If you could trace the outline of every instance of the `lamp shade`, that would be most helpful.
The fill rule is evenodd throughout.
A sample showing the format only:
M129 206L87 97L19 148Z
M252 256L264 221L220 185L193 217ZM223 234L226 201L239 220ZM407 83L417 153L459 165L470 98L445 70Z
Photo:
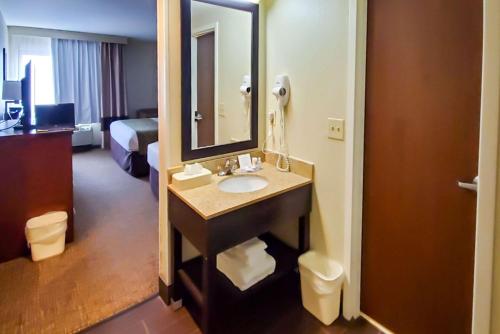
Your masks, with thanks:
M21 85L21 81L3 81L3 83L2 100L17 101L22 99Z

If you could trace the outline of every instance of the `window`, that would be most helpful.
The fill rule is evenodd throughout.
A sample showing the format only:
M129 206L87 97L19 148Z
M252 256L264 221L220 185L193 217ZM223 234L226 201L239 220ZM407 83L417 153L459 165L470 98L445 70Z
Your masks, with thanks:
M35 104L55 104L55 98L54 78L51 45L51 39L47 37L30 36L20 35L9 35L9 68L8 75L11 80L21 80L25 74L25 66L31 61L33 65L34 87L35 96L34 97Z
M21 56L19 69L20 71L19 76L21 79L24 75L24 67L31 61L33 66L34 74L34 100L36 105L51 104L55 104L54 83L52 57L49 55L33 55L25 54Z
M60 39L53 39L46 37L19 35L14 34L9 36L9 50L8 77L12 80L22 80L25 75L25 68L28 63L32 63L32 82L33 88L32 105L38 105L62 103L75 103L75 123L80 124L89 124L99 122L101 111L101 42ZM32 122L36 121L36 115L32 114Z

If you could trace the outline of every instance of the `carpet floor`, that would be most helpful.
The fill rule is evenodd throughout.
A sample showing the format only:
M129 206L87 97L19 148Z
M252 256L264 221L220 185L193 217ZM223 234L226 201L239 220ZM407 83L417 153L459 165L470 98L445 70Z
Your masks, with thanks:
M35 264L29 258L20 258L0 264L0 333L73 333L94 324L158 293L158 204L151 192L147 179L136 179L127 174L116 165L108 151L94 150L75 154L73 159L75 208L75 241L67 246L66 251L61 255Z

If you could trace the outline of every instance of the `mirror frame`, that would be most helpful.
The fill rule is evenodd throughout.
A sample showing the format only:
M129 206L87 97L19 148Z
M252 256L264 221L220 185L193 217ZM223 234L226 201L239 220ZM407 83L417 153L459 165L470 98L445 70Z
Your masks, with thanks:
M248 12L252 15L251 41L251 83L252 87L251 104L251 136L250 140L206 147L197 149L192 149L192 140L191 133L192 129L191 116L191 34L191 0L181 0L181 60L182 76L181 81L182 115L181 119L182 133L182 161L187 161L257 148L258 146L258 99L259 87L258 83L259 73L259 5L250 1L232 0L194 0L196 1L213 5L240 10Z

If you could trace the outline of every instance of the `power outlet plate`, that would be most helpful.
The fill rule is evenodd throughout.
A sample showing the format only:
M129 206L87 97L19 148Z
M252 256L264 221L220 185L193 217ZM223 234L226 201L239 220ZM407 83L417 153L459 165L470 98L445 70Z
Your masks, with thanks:
M342 141L344 140L344 125L345 121L344 119L328 118L328 137L331 139Z

